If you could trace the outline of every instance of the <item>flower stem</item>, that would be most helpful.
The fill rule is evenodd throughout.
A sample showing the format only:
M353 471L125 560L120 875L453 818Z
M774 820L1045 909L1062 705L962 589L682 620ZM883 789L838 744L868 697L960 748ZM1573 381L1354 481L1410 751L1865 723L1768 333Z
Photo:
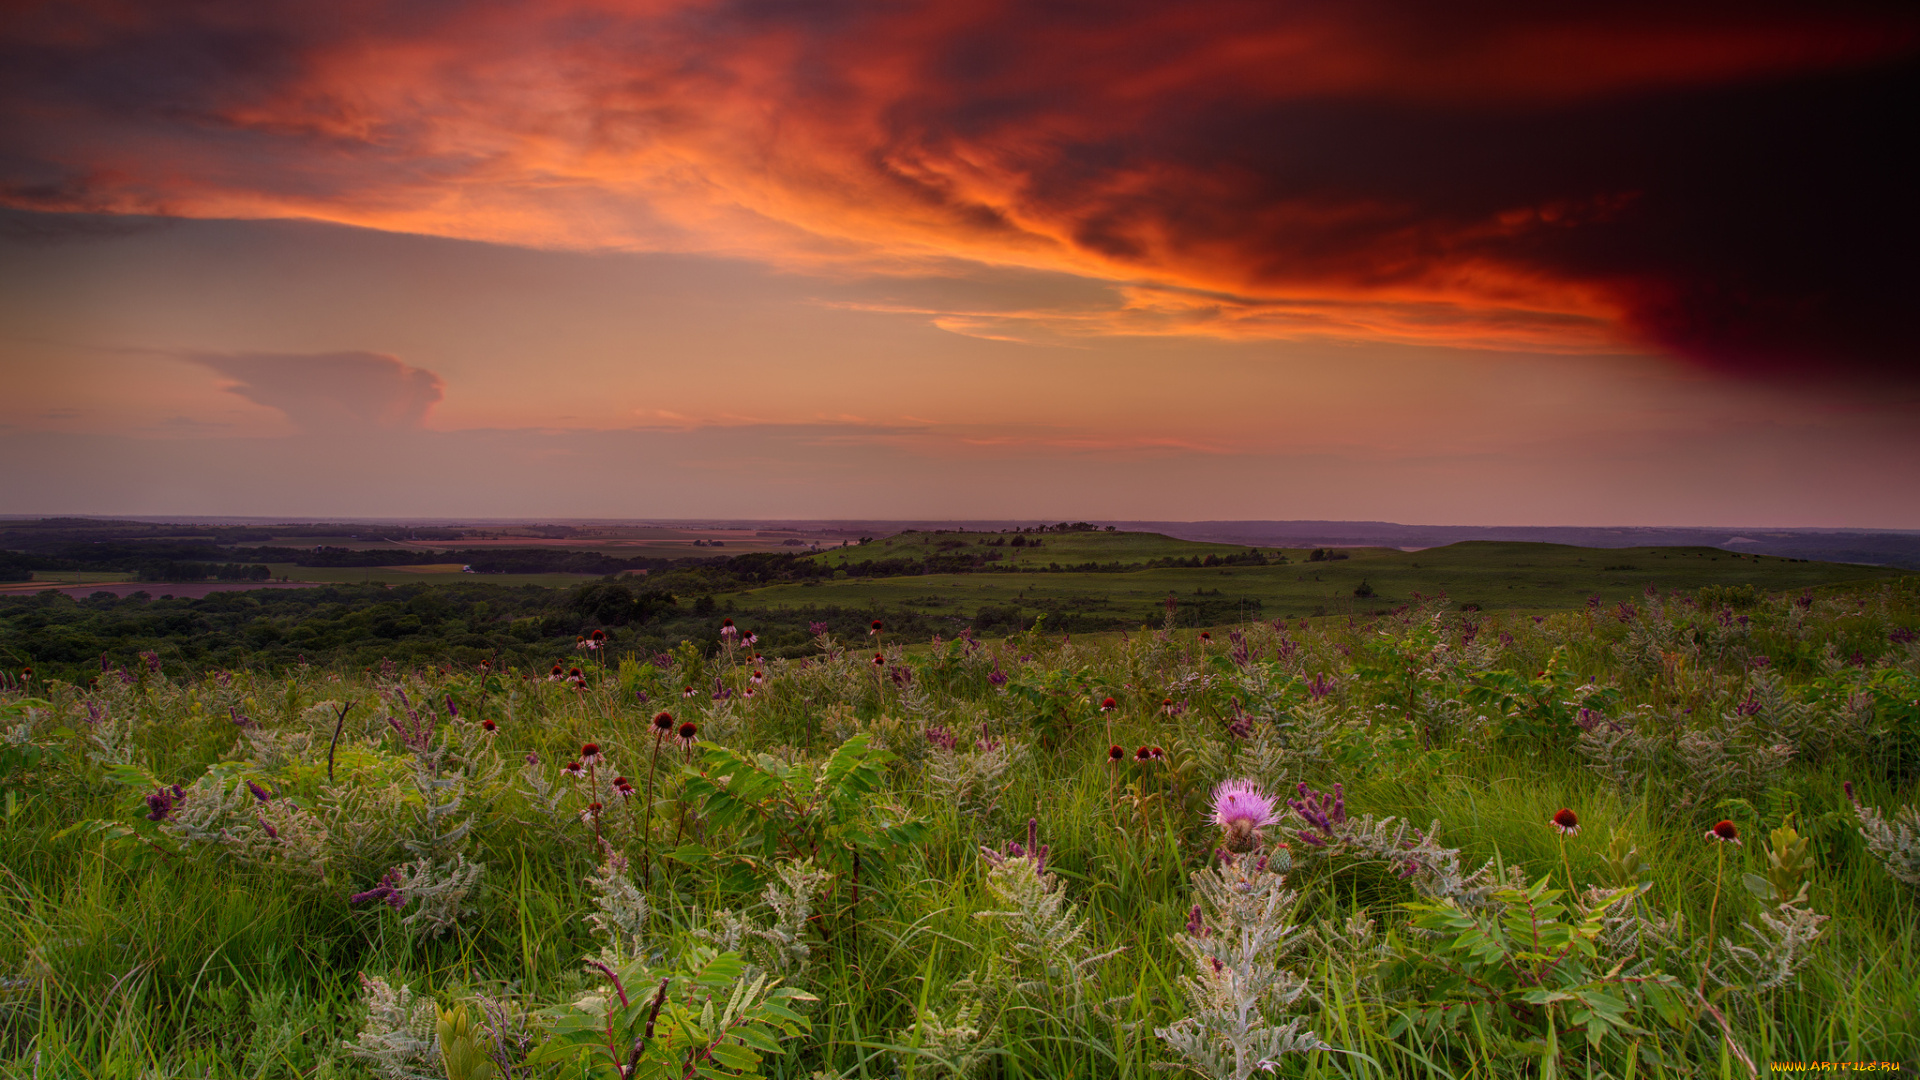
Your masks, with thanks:
M1718 850L1713 898L1710 908L1709 927L1706 952L1703 958L1700 980L1696 993L1703 994L1706 985L1717 928L1717 906L1720 893L1726 843L1715 844Z

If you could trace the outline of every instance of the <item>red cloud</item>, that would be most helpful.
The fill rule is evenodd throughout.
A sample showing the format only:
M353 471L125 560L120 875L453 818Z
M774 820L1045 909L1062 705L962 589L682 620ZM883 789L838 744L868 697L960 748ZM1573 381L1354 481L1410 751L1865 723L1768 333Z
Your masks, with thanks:
M805 267L926 272L955 259L1067 271L1125 284L1129 301L1096 319L1047 317L1056 330L1330 336L1586 351L1637 337L1736 371L1799 366L1905 369L1901 297L1912 295L1913 173L1895 148L1910 117L1920 19L1909 7L1867 4L1642 4L1143 2L1080 7L1018 3L607 3L279 6L208 0L191 5L45 4L21 12L0 35L12 153L0 161L0 196L13 207L209 216L302 216L373 227L539 246L707 251ZM965 313L945 313L954 328L998 333Z

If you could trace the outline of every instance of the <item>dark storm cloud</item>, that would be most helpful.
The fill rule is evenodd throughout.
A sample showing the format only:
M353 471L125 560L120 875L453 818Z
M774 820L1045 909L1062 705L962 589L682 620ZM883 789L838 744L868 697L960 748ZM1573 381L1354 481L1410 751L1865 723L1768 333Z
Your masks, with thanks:
M1543 328L1610 322L1623 335L1728 373L1911 376L1917 172L1904 152L1920 85L1920 16L1910 4L1238 3L562 3L522 6L359 3L319 6L73 4L28 6L0 32L0 84L13 147L0 159L0 199L16 207L219 216L305 215L393 229L564 247L677 245L788 262L943 257L1059 269L1150 289L1220 296L1223 310L1283 304L1300 319L1237 323L1284 335L1341 305L1367 305L1405 341L1434 310L1447 309L1448 342L1527 321L1530 347Z

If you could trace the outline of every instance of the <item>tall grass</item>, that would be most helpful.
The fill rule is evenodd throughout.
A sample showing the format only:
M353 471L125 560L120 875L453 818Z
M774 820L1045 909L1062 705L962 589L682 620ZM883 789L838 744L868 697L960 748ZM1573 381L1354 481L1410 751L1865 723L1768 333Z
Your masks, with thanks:
M1329 1050L1285 1057L1280 1072L1311 1077L1514 1076L1744 1075L1750 1060L1920 1062L1920 903L1864 851L1840 783L1887 811L1920 798L1920 661L1905 629L1920 621L1916 592L1886 587L1856 594L1769 599L1739 614L1655 597L1631 613L1591 611L1512 621L1416 607L1386 618L1217 628L1209 642L1184 629L1076 640L1030 634L902 647L826 641L809 661L751 661L750 649L681 650L674 665L581 663L584 685L532 673L440 669L209 674L147 670L105 672L97 686L28 686L2 696L9 735L0 852L0 1056L7 1076L375 1076L342 1046L361 1026L361 974L404 982L443 1005L480 995L534 1012L528 1039L542 1040L540 1010L597 990L587 877L605 856L582 812L597 795L608 847L651 867L649 946L669 959L722 909L753 910L778 853L749 822L723 826L685 788L719 747L813 766L856 735L889 752L879 788L858 800L860 823L920 824L915 840L866 850L855 908L849 869L839 864L807 934L812 960L788 981L814 995L810 1031L761 1065L769 1076L942 1076L961 1066L996 1077L1146 1076L1173 1059L1154 1031L1180 1018L1192 874L1215 861L1206 797L1217 781L1248 776L1278 794L1342 783L1349 812L1429 825L1468 869L1486 862L1565 887L1555 809L1575 808L1582 824L1564 854L1580 887L1606 884L1608 839L1623 836L1648 860L1644 905L1683 918L1682 948L1651 960L1689 989L1698 975L1718 852L1701 834L1721 817L1739 825L1716 922L1731 944L1767 905L1740 883L1766 867L1765 831L1790 820L1818 854L1807 905L1832 919L1787 985L1763 993L1724 975L1674 1020L1640 1017L1641 1034L1542 1043L1546 1012L1517 1005L1459 1026L1402 1030L1398 1021L1439 1002L1432 981L1410 971L1435 945L1408 921L1415 885L1377 860L1320 856L1293 839L1295 925L1373 918L1388 962L1363 961L1332 946L1297 951L1285 961L1310 987L1297 1012ZM418 760L387 722L411 709L433 718L446 776L461 776L462 855L487 868L452 932L432 936L384 903L347 901L408 860ZM1025 991L993 974L1018 928L993 918L982 851L1024 841L1029 818L1049 851L1044 867L1087 924L1086 954L1118 950L1081 989L1046 974ZM153 784L189 788L206 776L253 780L327 822L322 875L305 876L267 840L192 840L148 815ZM639 810L560 772L589 740L608 754L598 774L641 780L657 744L648 721L660 707L700 723L706 751L665 744L651 835L641 835ZM1731 718L1758 724L1734 757L1789 739L1795 755L1771 773L1686 759L1674 740ZM1629 784L1602 780L1584 727L1630 724L1657 748ZM1781 676L1796 719L1740 711L1758 670ZM964 778L996 740L1025 750L970 790ZM549 816L524 786L523 769L565 791ZM326 765L336 710L352 702L330 785ZM968 1007L978 1014L969 1046L940 1025ZM514 1076L581 1075L574 1066L517 1065ZM1264 829L1265 841L1290 840L1299 820ZM1164 747L1165 759L1136 764L1135 747ZM951 752L927 739L935 726L957 735ZM1108 763L1109 730L1128 760ZM1100 1007L1069 1007L1070 988Z

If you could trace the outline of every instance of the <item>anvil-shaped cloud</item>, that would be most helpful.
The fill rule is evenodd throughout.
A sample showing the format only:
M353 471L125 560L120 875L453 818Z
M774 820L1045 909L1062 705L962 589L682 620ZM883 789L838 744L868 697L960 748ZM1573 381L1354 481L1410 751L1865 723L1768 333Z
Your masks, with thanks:
M391 356L362 351L318 354L191 354L188 358L233 381L227 390L247 400L279 411L303 431L322 434L418 428L431 407L442 399L443 381L434 372L409 366Z
M1640 342L1729 371L1910 372L1906 302L1915 293L1916 171L1902 148L1919 77L1920 13L1909 4L1834 2L1418 3L1411 0L1105 0L1101 3L599 0L533 3L361 0L322 5L85 0L15 6L0 35L0 114L12 134L0 164L0 199L14 207L228 217L301 216L395 230L545 247L668 250L740 255L813 272L935 272L957 261L1061 270L1126 286L1125 306L1051 321L1047 332L1319 336L1580 352ZM948 312L946 326L992 336L1051 319Z

